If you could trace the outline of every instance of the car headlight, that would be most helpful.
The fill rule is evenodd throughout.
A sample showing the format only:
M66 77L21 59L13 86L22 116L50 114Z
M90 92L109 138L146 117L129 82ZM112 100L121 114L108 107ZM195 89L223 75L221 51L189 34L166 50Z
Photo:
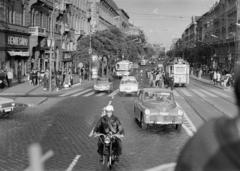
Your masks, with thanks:
M151 113L149 109L145 109L145 111L144 111L146 115L149 115Z
M179 116L183 116L184 114L184 112L182 110L178 110L178 114Z
M2 108L2 105L0 105L0 108Z
M10 104L14 107L15 107L15 103Z

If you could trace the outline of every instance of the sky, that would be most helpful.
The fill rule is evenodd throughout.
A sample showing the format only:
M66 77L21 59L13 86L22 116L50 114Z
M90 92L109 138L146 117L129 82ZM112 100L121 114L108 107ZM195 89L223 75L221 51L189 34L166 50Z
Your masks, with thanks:
M174 39L180 38L182 34L187 27L191 22L191 16L201 16L210 9L217 0L114 0L118 6L120 8L124 9L128 14L130 18L130 22L131 22L136 26L140 27L144 32L147 38L148 42L161 44L168 49L169 49Z

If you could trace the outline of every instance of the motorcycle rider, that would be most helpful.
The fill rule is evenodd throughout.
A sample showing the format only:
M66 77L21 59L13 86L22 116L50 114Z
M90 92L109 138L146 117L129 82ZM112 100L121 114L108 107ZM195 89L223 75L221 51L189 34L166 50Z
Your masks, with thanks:
M109 105L105 107L105 109L106 115L102 116L97 123L94 129L94 135L96 136L99 134L105 134L105 135L109 134L113 134L117 136L114 140L112 145L113 149L113 152L115 156L115 161L119 161L119 156L120 156L122 152L121 141L120 137L123 137L124 133L124 131L120 121L115 115L113 115L114 108L110 103ZM98 141L98 152L100 156L100 160L102 163L103 159L103 146L104 146L103 142L103 138L101 135Z

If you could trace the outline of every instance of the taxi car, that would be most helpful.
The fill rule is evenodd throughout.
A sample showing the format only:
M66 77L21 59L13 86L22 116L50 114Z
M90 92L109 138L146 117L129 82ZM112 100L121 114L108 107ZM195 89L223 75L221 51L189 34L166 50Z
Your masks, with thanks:
M102 92L106 91L107 92L109 93L113 91L113 84L111 80L109 78L105 77L101 77L97 79L93 87L95 91Z
M15 103L13 99L6 98L0 97L0 118L7 117L9 117L9 115L12 111L13 113L13 111L15 107Z
M122 78L120 82L119 89L120 94L137 94L139 87L138 83L135 77L133 76L126 76Z
M184 112L180 106L175 102L174 96L172 91L166 89L154 88L145 88L141 90L140 90L138 94L138 96L134 103L134 116L136 120L139 124L141 128L145 129L150 125L174 125L176 129L180 129L182 125L183 122Z

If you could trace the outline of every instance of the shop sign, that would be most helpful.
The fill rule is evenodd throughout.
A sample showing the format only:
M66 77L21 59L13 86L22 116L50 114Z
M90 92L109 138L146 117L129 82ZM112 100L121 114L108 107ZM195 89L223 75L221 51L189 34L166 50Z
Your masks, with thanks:
M7 35L7 44L8 46L21 47L28 48L29 42L29 38L27 36L15 35Z

